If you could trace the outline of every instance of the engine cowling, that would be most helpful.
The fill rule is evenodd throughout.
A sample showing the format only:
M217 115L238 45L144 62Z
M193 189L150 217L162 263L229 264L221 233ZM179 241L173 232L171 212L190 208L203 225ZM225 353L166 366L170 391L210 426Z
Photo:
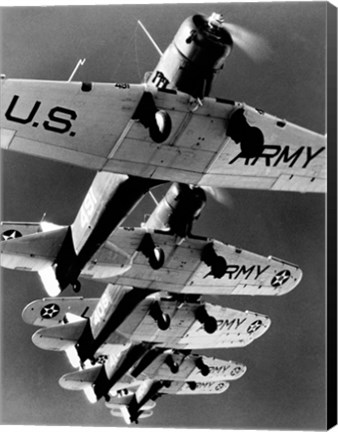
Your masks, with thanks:
M206 194L202 188L184 184L177 183L173 183L163 198L150 216L146 223L146 228L155 229L167 230L181 237L184 237L191 232L192 224L200 215L206 203Z
M160 88L168 88L175 89L190 94L195 97L203 98L209 94L213 77L223 66L226 58L232 50L233 42L231 35L224 25L222 16L213 12L209 17L202 14L196 14L186 19L181 25L172 42L164 53L154 71L150 77L149 82Z

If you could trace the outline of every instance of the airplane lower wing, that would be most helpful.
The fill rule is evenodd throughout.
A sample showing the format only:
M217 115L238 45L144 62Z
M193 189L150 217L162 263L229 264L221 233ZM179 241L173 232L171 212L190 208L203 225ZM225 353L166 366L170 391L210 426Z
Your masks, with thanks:
M158 90L145 84L109 84L5 79L1 79L1 148L21 152L93 169L163 180L208 186L310 192L326 192L326 137L272 116L244 104L227 100L205 98L201 105L187 94L169 90ZM163 137L154 127L155 115L158 111L165 122ZM255 152L256 144L260 149Z
M175 236L163 231L153 231L142 228L118 228L108 239L108 244L113 244L127 253L132 258L132 264L128 270L112 278L107 279L103 278L96 279L111 283L186 294L225 295L281 295L287 293L296 287L302 278L302 272L298 266L270 256L266 257L255 254L215 240L196 236L186 238L178 244ZM146 250L142 247L146 235L151 237L151 243L161 248L164 253L164 263L162 267L154 270L149 263ZM92 278L91 267L96 273L95 266L104 258L104 250L100 249L80 276Z
M128 384L132 387L143 381L150 379L157 381L175 381L180 384L187 382L212 383L223 381L233 381L242 377L246 371L246 366L240 363L193 354L187 355L181 352L175 352L171 354L172 350L162 350L157 358L137 376L134 372L139 366L134 367L115 384L109 389L110 394L113 394L121 389L121 383L124 388ZM108 362L103 365L98 365L73 372L65 374L60 378L59 383L63 388L76 391L83 390L87 387L94 385ZM172 364L178 367L175 371L171 371ZM148 353L153 352L149 349Z

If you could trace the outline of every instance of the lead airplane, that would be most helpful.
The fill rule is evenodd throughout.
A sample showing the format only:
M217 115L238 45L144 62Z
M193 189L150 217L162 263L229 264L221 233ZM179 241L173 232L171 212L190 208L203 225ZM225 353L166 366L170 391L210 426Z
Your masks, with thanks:
M54 278L50 291L54 296L71 284L76 291L80 288L79 277L84 270L92 278L96 260L91 260L146 192L151 188L166 181L177 181L198 192L206 186L309 192L326 192L326 137L269 115L261 110L230 100L209 97L212 82L215 75L222 69L234 43L231 29L218 13L208 16L197 14L184 21L153 72L147 74L142 84L117 84L21 80L2 78L1 83L1 148L48 158L99 171L96 176L73 224L57 234L45 233L26 239L15 249L18 240L14 239L11 247L4 243L3 262L9 257L9 267L28 269L39 267L38 258L42 243L53 247L42 259L46 265L43 275ZM228 267L227 280L236 278L238 291L232 289L226 293L252 294L241 276L256 274L258 280L263 269L257 261L255 269ZM162 266L164 260L152 237L148 235L143 243L137 245L148 259L150 267L156 270ZM299 281L299 273L293 279L290 268L283 268L279 271L266 274L270 290L292 281L294 285ZM204 255L204 263L210 266L209 276L216 278L224 271L224 265L213 265L214 261L220 264L214 242ZM129 258L110 241L110 258L117 258L118 266L126 267ZM26 255L26 267L14 259L22 252L22 247ZM4 232L4 238L15 237L17 229ZM227 249L237 258L236 249ZM256 294L263 287L256 283ZM195 211L188 206L188 214ZM28 259L30 247L32 258Z

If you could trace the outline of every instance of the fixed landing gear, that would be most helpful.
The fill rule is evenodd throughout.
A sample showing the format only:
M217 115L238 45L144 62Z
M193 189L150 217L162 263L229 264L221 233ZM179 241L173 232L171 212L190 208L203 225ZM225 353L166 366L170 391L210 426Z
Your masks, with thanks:
M197 386L196 382L192 381L188 381L190 382L187 382L187 384L192 391L196 390Z
M210 334L214 333L217 329L217 323L216 319L208 314L204 306L200 306L196 311L195 314L197 320L204 325L204 330L209 334Z
M165 360L165 364L167 364L171 372L171 373L175 374L178 373L179 369L179 365L173 359L171 355L168 355Z
M156 270L160 269L163 265L165 260L165 255L163 249L155 245L153 240L150 234L146 233L143 238L138 249L141 252L148 258L148 262L152 269Z
M148 257L149 265L155 270L157 270L162 267L164 263L165 257L163 249L159 248L160 247L155 247L151 252L149 258Z
M240 143L241 151L241 156L245 158L257 158L261 156L263 152L264 148L264 136L261 130L257 127L251 126L247 121L244 108L239 108L232 114L228 128L227 135L231 137L236 144Z
M166 111L162 110L157 110L154 114L152 119L150 120L149 129L149 133L150 137L153 141L157 143L161 143L166 140L169 136L172 128L171 119L169 115Z
M210 370L209 366L204 363L201 357L198 357L195 362L196 366L200 371L203 376L208 376L210 372Z
M81 284L78 280L76 281L71 284L74 292L76 293L80 292L81 288Z
M145 92L142 97L132 118L135 120L139 120L144 127L149 129L149 135L152 140L157 143L161 143L168 139L170 135L172 128L172 122L169 114L164 110L157 108L153 97L150 92Z
M149 312L150 316L154 319L158 326L160 330L164 331L168 329L170 326L171 321L169 315L162 312L162 311L158 302L156 300L151 306Z
M212 243L208 243L202 250L201 259L205 264L211 268L210 272L203 277L212 276L215 278L219 279L223 277L227 270L227 263L225 259L221 256L216 254L214 247Z

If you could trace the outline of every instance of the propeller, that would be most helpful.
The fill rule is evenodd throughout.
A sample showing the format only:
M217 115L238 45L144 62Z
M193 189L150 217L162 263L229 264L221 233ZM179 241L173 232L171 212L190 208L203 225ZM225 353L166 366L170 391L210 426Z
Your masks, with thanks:
M230 34L235 45L236 45L248 55L252 60L257 61L262 61L267 60L272 53L272 50L269 43L261 36L236 24L228 23L223 23L222 25Z
M233 204L233 200L229 191L223 188L208 186L201 186L201 187L207 194L209 196L217 202L224 206L228 208L233 208L234 202Z

